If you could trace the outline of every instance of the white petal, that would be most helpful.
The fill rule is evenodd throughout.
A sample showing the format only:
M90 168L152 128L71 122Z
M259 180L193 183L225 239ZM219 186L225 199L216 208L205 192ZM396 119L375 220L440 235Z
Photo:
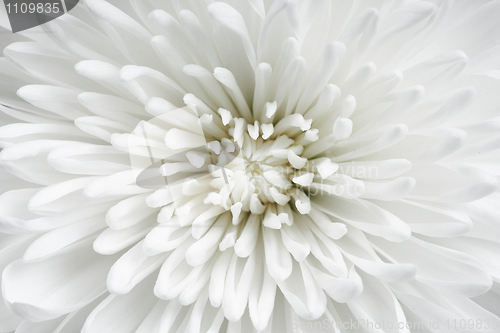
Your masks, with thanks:
M87 241L80 249L60 256L53 257L41 262L32 263L14 262L5 269L3 276L3 292L8 307L15 313L25 319L36 322L52 319L77 310L92 301L106 291L103 281L111 264L116 258L101 256L90 249L91 242ZM50 290L51 296L46 296Z
M193 267L186 262L185 257L186 252L190 245L194 243L194 238L190 238L173 251L165 261L161 268L158 278L154 288L154 294L159 298L165 300L170 300L176 298L180 293L184 291L187 286L202 272L204 265Z
M187 263L192 266L198 266L203 264L207 262L218 250L218 246L227 227L229 223L229 214L225 214L220 217L217 220L204 235L192 245L188 249L185 254Z
M265 248L265 256L267 267L269 273L275 280L280 281L284 280L289 277L292 272L292 260L290 254L286 249L279 236L278 231L264 227L263 232L263 236Z
M95 300L84 307L81 308L77 311L72 313L65 317L63 321L59 326L53 333L71 333L76 331L74 330L81 330L86 320L90 314L108 295L107 292L101 296L95 299Z
M406 172L412 167L412 163L410 161L403 159L387 159L389 160L377 161L356 161L341 163L339 163L340 173L356 178L367 179L386 179L396 177Z
M162 265L167 256L163 254L164 255L148 256L142 249L144 241L141 241L135 245L116 261L111 268L107 277L107 288L110 293L119 295L128 293L139 283Z
M109 227L114 230L122 230L130 227L140 222L157 212L157 211L148 207L145 202L146 194L140 194L142 195L132 196L119 202L108 210L106 217L106 221Z
M0 251L0 271L4 271L5 267L11 263L21 258L24 251L30 244L34 237L25 235L21 236L15 236L3 234L0 238L3 245ZM15 330L17 326L21 323L22 319L9 310L4 302L0 302L0 331L5 332L10 332ZM0 297L4 299L2 291L0 291Z
M83 191L83 195L90 198L103 196L110 195L115 195L119 193L128 193L124 191L126 187L136 181L133 170L124 170L126 171L119 172L109 176L101 177L93 181L86 185Z
M75 64L75 68L76 72L85 77L95 81L112 90L118 93L123 96L127 94L127 90L122 87L119 81L119 68L112 64L105 62L97 60L84 60Z
M317 170L321 177L323 179L327 178L337 171L339 169L339 165L330 161L329 159L325 159L316 166Z
M346 52L346 48L344 44L339 42L330 42L325 49L321 63L302 96L298 104L297 109L300 110L310 105L312 101L316 98L321 91L328 82L335 71L340 61Z
M212 270L211 277L209 285L209 298L212 306L216 307L220 307L222 303L224 295L224 291L226 278L226 274L232 259L233 255L232 251L227 250L219 254L214 265Z
M126 170L127 168L126 164L130 158L111 146L103 146L78 143L73 143L59 147L51 151L47 157L47 160L52 167L59 171L72 174L95 175L107 175ZM83 161L79 159L82 155L86 155L87 160ZM93 155L99 157L91 159ZM105 156L104 158L100 156L101 154Z
M254 282L249 296L249 314L252 320L254 327L259 331L263 331L268 325L272 313L275 306L276 282L271 277L265 268L262 272L260 279L261 279L260 283Z
M412 237L411 241L398 244L398 250L394 252L394 244L389 242L383 243L377 241L377 246L386 253L391 253L391 257L398 262L411 262L417 265L418 269L416 279L423 283L443 291L465 296L470 297L479 295L484 293L491 288L492 282L492 278L481 262L472 256L465 253L449 249L420 240ZM436 271L433 263L439 263L441 269ZM433 261L429 262L429 257L433 257ZM455 272L461 272L461 274L455 274Z
M153 278L149 278L141 283L128 294L124 295L110 295L95 308L86 320L81 332L86 333L102 333L116 330L125 333L133 333L146 317L157 303L158 299L150 292L155 282Z
M293 256L296 261L299 262L303 261L310 253L310 246L304 237L301 233L300 229L295 225L290 226L284 225L280 230L282 238L283 243L287 249Z
M39 189L31 189L25 188L6 192L0 196L0 230L4 233L20 233L25 232L31 229L28 221L37 218L38 216L30 212L27 208L28 203L31 197L39 191Z
M25 100L34 105L50 112L53 112L65 118L73 120L79 117L87 115L86 110L79 105L77 97L78 91L71 89L53 86L43 85L27 85L18 90L18 95Z
M391 125L381 129L382 134L374 141L357 150L345 153L332 159L335 162L342 162L347 160L351 160L374 153L385 149L394 145L399 142L407 135L408 129L406 125L400 125Z
M336 217L366 232L392 241L399 242L406 240L411 236L411 230L407 224L389 211L385 210L370 202L358 199L357 201L351 200L346 200L339 197L334 200L328 197L316 198L315 196L314 201L323 212ZM369 223L362 221L371 221Z
M98 253L105 255L114 254L134 244L145 236L153 227L156 222L155 220L145 219L143 221L123 230L114 230L109 228L102 232L97 238L94 243L94 250Z
M417 269L417 264L409 263L410 261L394 261L391 263L383 262L376 253L372 246L361 232L356 230L351 230L348 234L341 239L337 241L338 246L346 257L362 270L371 275L383 281L392 282L400 282L415 280Z
M158 59L152 56L153 52L144 52L144 50L150 51L149 41L152 36L150 32L138 22L118 8L107 2L102 0L87 0L86 4L92 17L100 24L102 29L110 36L110 39L121 52L127 57L130 62L143 64L145 63L157 65Z
M261 218L257 215L251 214L248 218L243 229L234 246L234 250L237 255L242 258L246 258L253 252L258 240L260 235L259 230L261 223Z
M363 275L364 292L355 299L347 304L355 316L366 321L378 322L405 323L407 322L405 315L401 306L397 299L389 288L385 284L370 276ZM399 325L392 330L387 330L387 332L393 332L410 333L410 329L405 328L404 324L402 329Z
M185 92L179 85L162 73L153 69L146 67L127 65L120 70L120 78L123 85L140 101L145 105L151 97L157 97L164 98L171 101L176 105L182 105L182 96L184 96Z
M59 213L67 211L77 207L80 203L80 200L74 200L78 198L83 199L82 193L82 189L92 181L96 179L96 177L91 176L87 177L76 178L63 182L48 186L37 192L30 200L28 204L28 207L31 211L43 214L52 213Z
M277 282L279 287L294 310L301 317L309 320L313 320L318 318L325 312L327 299L322 288L316 283L311 274L309 267L304 263L297 263L295 262L293 266L294 270L288 279Z
M141 120L140 118L143 113L143 107L139 104L134 103L126 99L118 97L118 96L94 93L90 92L85 92L78 95L79 102L95 115L122 123L131 126L135 126Z
M228 268L224 290L224 294L222 306L224 310L224 315L229 321L234 322L239 320L245 311L247 304L250 291L256 271L256 253L254 252L247 258L240 258L234 254Z
M144 252L151 256L164 252L170 251L174 249L181 244L190 236L191 232L189 227L181 227L173 223L169 223L167 224L162 224L153 228L147 235L144 240L143 244Z
M28 321L24 321L20 324L16 330L17 333L27 333L35 331L42 333L50 333L55 332L57 328L58 328L65 318L63 315L62 317L55 319L41 322L37 323L33 323Z
M92 81L86 79L76 73L73 68L77 60L66 52L58 48L46 44L31 42L17 42L9 45L4 51L5 57L14 63L20 69L26 73L50 84L66 87L75 87L87 90L92 91Z
M350 271L348 278L341 278L333 276L327 272L324 272L324 268L319 265L313 265L309 259L308 259L307 263L313 277L320 287L334 300L340 303L344 303L354 299L362 293L364 284L353 266Z
M347 138L351 135L353 126L353 122L350 119L346 118L341 118L339 117L335 122L333 126L332 133L336 141L337 140L341 140Z
M324 234L333 239L339 239L346 234L347 230L345 224L334 222L319 210L315 208L312 208L308 215L311 221L315 223Z
M473 256L482 262L487 270L492 276L494 278L498 279L500 275L500 263L490 254L497 253L500 249L500 244L494 241L482 239L478 239L469 237L463 237L456 240L460 239L460 241L453 241L447 238L434 239L433 243L453 250L462 251Z
M257 66L256 61L256 56L255 51L246 26L243 18L240 13L228 4L224 3L214 3L209 6L208 10L213 20L221 24L228 29L229 29L239 35L242 41L246 53L251 65L255 68Z
M106 227L106 225L102 215L100 216L94 216L53 230L46 233L34 241L25 252L23 258L24 262L37 261L43 260L53 256L62 254L66 252L70 252L79 247L81 243L87 241L86 237L91 237Z
M447 207L436 204L430 204L420 203L416 201L405 200L401 202L380 202L378 205L394 214L404 221L410 227L413 232L433 237L455 237L464 234L472 229L472 222L468 215L460 211L454 210Z
M234 75L230 70L220 67L214 68L214 75L217 80L229 89L232 98L235 104L238 108L240 115L248 121L252 120L249 107Z
M389 182L384 183L364 182L365 192L359 197L363 198L380 200L389 201L393 201L398 200L403 198L411 192L416 183L415 179L407 177L402 177Z

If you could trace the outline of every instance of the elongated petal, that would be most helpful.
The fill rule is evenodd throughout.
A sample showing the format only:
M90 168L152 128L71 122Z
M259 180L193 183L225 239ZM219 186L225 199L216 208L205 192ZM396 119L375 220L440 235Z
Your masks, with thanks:
M111 264L116 259L112 257L103 257L90 250L91 242L87 241L79 250L47 259L41 262L27 263L16 261L8 266L4 271L2 285L4 297L10 310L26 320L37 322L52 319L74 311L94 300L105 292L106 288L103 282ZM51 293L51 297L47 297L47 293Z

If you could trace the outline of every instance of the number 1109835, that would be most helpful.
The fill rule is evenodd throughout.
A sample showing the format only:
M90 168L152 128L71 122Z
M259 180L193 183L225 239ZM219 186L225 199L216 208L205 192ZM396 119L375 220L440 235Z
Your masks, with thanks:
M20 3L6 4L7 13L11 14L23 13L21 14L29 13L33 14L34 13L40 13L38 14L47 13L45 14L54 13L59 13L61 9L60 8L60 3L54 2L56 3L36 3L22 2Z

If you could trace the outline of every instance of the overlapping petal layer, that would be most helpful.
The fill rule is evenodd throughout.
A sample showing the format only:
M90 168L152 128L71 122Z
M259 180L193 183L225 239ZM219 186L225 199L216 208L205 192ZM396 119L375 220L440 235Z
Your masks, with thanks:
M465 332L489 332L500 328L499 287L500 212L497 207L500 170L499 111L500 1L311 1L263 0L229 1L87 0L60 18L12 37L0 61L1 89L0 163L3 169L0 202L0 264L4 304L0 305L0 332L293 332L391 332L437 332ZM469 323L465 330L448 326L451 321Z

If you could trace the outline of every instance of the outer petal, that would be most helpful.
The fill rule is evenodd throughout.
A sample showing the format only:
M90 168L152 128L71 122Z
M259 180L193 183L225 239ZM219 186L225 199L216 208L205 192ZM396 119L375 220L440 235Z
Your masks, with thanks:
M155 276L152 275L136 287L133 291L126 295L118 296L112 295L108 297L97 306L88 317L81 332L83 333L99 333L110 332L131 333L135 332L142 322L158 301L152 292Z
M79 309L95 299L106 291L105 278L111 264L117 258L100 256L91 249L91 239L78 249L72 252L53 257L41 262L25 263L19 260L11 264L5 269L2 279L2 287L4 298L9 309L26 320L37 322L53 319Z

